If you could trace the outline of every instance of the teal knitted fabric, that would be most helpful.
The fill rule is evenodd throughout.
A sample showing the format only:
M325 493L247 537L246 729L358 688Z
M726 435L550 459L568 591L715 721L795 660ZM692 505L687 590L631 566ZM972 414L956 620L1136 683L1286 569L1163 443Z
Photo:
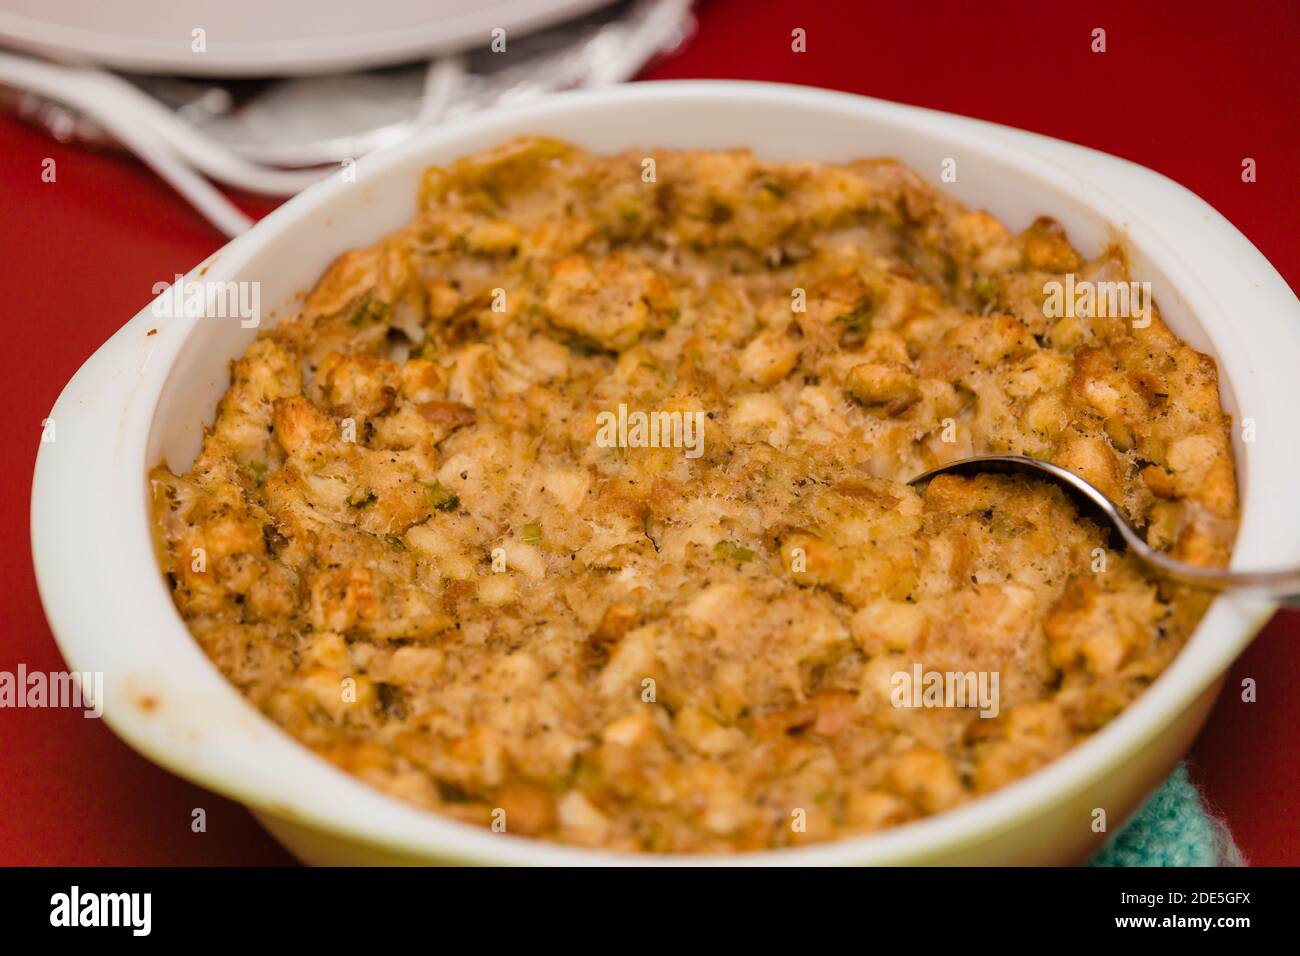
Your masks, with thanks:
M1191 782L1185 764L1180 764L1173 773L1152 795L1091 862L1092 866L1133 867L1141 866L1154 867L1235 866L1246 865L1227 828L1206 811L1199 793Z

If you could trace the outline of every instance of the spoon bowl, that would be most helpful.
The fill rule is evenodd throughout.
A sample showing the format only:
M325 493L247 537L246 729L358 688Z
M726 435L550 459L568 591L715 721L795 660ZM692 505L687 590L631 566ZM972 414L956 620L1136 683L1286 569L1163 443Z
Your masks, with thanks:
M972 475L982 473L1021 474L1052 481L1064 490L1089 516L1102 518L1101 526L1118 534L1130 552L1168 578L1195 587L1212 590L1242 590L1276 598L1289 605L1300 605L1300 569L1253 571L1238 571L1194 565L1175 559L1148 544L1117 506L1098 489L1075 472L1043 460L1021 455L983 455L957 460L930 470L912 479L909 484L917 488L942 474Z

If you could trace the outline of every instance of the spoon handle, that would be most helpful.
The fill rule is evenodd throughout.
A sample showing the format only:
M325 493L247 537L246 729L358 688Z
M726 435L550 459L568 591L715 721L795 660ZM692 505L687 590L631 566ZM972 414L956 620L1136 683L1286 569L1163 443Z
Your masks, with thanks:
M1130 541L1130 550L1172 579L1193 587L1219 591L1229 590L1253 593L1279 600L1283 605L1300 608L1300 569L1257 571L1239 571L1190 565L1172 558L1142 543L1137 547Z

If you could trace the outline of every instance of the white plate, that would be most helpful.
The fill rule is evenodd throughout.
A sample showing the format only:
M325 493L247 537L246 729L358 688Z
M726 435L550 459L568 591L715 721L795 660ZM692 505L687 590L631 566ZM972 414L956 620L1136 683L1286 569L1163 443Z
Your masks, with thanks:
M95 63L128 72L152 72L202 76L267 76L342 71L386 65L490 44L494 28L506 29L506 39L607 5L613 0L361 0L357 2L322 2L315 0L77 0L0 0L0 43L64 62ZM194 52L194 30L203 30L206 51Z
M342 250L371 243L415 214L421 171L525 132L551 134L600 152L649 147L718 149L746 145L767 159L833 161L876 155L894 155L970 206L986 208L1019 231L1041 213L1055 215L1081 250L1095 256L1116 233L1127 243L1135 275L1151 282L1163 317L1179 335L1218 360L1225 406L1233 416L1254 418L1258 441L1235 444L1243 506L1234 568L1300 565L1300 415L1300 303L1266 259L1224 218L1190 192L1150 170L1084 148L974 120L845 94L769 84L680 82L635 84L557 96L452 122L357 163L355 183L333 176L290 201L193 270L185 281L260 282L262 308L284 312ZM229 379L229 360L243 353L256 331L219 317L159 319L147 306L91 358L62 393L52 413L58 441L40 445L32 497L33 562L46 614L70 668L104 674L104 719L130 745L176 773L248 804L292 851L312 863L468 861L508 863L719 862L719 858L640 857L585 850L490 832L403 804L323 761L257 712L202 654L174 607L152 551L146 470L163 458L178 470L188 468ZM1077 861L1099 846L1091 811L1105 808L1112 832L1183 754L1202 724L1225 673L1272 611L1271 604L1218 598L1173 664L1134 704L1089 740L1034 774L950 812L873 835L803 848L732 856L729 863L1059 863ZM957 183L939 184L940 169L949 158L957 161Z

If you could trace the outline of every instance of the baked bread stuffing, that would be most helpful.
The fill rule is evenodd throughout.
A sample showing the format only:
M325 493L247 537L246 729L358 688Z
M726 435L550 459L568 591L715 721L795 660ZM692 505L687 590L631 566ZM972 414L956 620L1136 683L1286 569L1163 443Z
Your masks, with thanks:
M551 139L525 137L425 173L413 223L334 262L294 314L261 333L240 360L192 470L178 476L163 463L151 473L160 560L177 607L205 654L271 720L323 757L380 789L432 811L510 834L623 851L710 853L784 847L879 830L950 809L1034 771L1106 724L1170 664L1205 609L1204 598L1148 577L1054 486L1010 476L940 477L918 492L907 480L946 461L989 452L1031 455L1077 471L1115 500L1155 546L1200 565L1227 561L1238 515L1234 466L1213 360L1182 343L1153 312L1150 321L1046 315L1044 285L1052 280L1129 281L1119 245L1088 261L1048 217L1015 235L987 213L967 210L895 161L766 163L745 152L633 152L606 158ZM896 680L916 671L998 676L998 706L897 706ZM701 423L694 456L670 429L602 440L602 424L620 410Z

